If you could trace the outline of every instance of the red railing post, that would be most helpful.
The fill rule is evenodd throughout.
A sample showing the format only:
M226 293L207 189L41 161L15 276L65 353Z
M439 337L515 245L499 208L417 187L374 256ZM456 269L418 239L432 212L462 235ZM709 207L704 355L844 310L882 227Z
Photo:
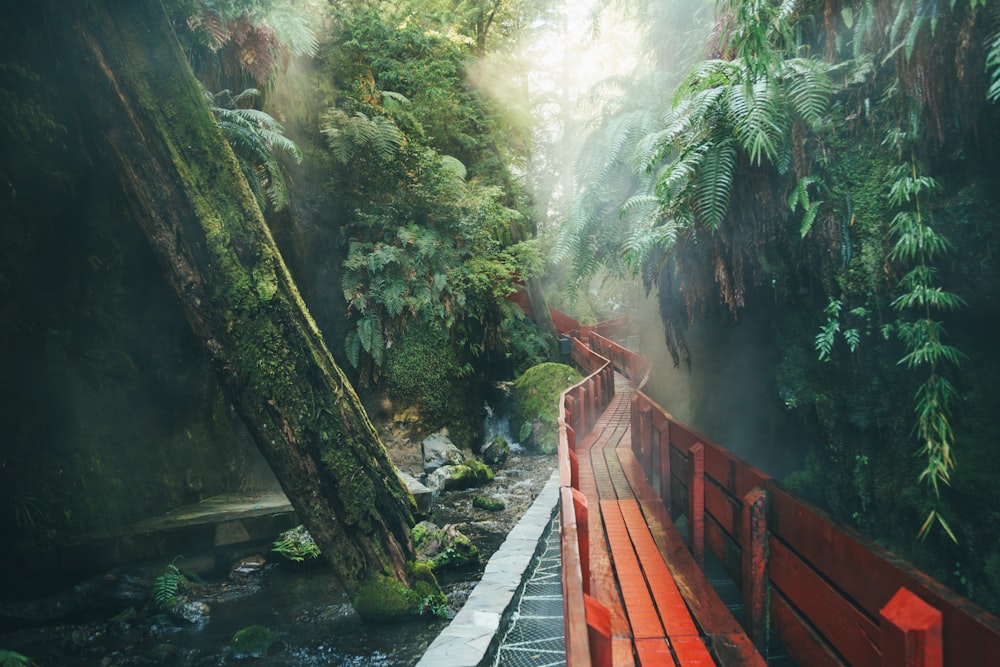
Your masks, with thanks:
M579 488L579 459L575 450L570 449L568 452L570 475L570 485L574 490Z
M943 667L942 613L905 588L900 588L889 602L880 611L880 641L881 663L883 667Z
M641 455L640 461L647 476L652 476L651 466L651 456L652 414L653 410L651 405L646 404L640 408L639 423L639 434L633 434L633 437L639 436Z
M596 667L612 666L611 634L610 613L609 609L588 594L584 594L585 612L587 622L590 652L590 664Z
M702 443L698 442L689 447L688 514L689 548L695 561L700 567L704 568L704 547L705 537L704 514L704 447Z
M744 509L742 517L742 531L745 541L742 556L742 574L744 611L747 634L762 655L766 655L768 640L767 632L768 622L768 585L767 566L768 562L767 541L767 491L756 485L743 497Z
M585 494L573 487L572 492L573 505L577 529L577 542L579 546L579 554L581 566L583 591L589 595L591 591L589 539L589 508Z
M596 396L595 395L595 385L593 377L592 377L586 381L586 391L588 411L587 426L589 431L593 428L597 421L598 416Z
M670 435L671 423L668 419L666 423L666 428L660 432L659 441L657 445L660 450L660 469L658 473L660 476L660 495L663 502L668 511L672 513L672 506L671 458Z

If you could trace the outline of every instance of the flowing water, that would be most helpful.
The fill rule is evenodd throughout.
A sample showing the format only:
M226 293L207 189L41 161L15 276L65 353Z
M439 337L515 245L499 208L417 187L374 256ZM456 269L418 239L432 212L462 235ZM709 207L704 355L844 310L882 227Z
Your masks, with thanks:
M47 623L14 622L0 614L0 650L15 650L31 658L40 667L102 667L142 665L175 665L189 667L238 664L305 666L322 665L405 667L415 664L446 623L446 619L424 619L388 624L365 623L354 613L347 598L323 564L295 565L272 553L265 569L234 582L223 572L207 579L205 598L211 609L209 620L201 624L187 623L155 610L149 592L144 599L121 602L117 608ZM479 566L439 574L439 580L449 599L448 614L457 613L482 574L483 567L544 485L555 464L554 458L522 450L511 438L506 418L489 411L486 419L487 441L500 434L513 444L510 459L496 470L494 482L484 488L444 493L436 500L430 519L439 525L453 523L478 546L482 556ZM242 659L233 655L229 641L238 630L255 625L265 626L274 632L274 642L263 656ZM472 508L472 498L480 493L505 500L507 510L495 514ZM132 569L140 590L151 591L153 576L161 571Z

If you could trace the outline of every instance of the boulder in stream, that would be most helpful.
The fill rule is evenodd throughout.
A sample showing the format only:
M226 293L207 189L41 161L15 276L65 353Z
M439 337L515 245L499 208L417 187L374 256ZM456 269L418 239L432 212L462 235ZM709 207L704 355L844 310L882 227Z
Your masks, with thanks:
M443 429L424 439L421 444L422 450L424 473L430 473L444 466L461 464L465 459L465 454L451 441L447 429Z

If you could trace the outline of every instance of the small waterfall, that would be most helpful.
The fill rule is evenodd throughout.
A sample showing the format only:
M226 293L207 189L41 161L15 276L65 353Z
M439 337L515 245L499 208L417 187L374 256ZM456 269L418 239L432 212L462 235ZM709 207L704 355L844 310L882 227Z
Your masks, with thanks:
M486 402L484 405L485 412L484 423L484 444L488 444L498 436L505 438L511 447L511 451L520 451L521 447L518 441L512 434L510 428L509 420L506 412L501 413L496 411Z

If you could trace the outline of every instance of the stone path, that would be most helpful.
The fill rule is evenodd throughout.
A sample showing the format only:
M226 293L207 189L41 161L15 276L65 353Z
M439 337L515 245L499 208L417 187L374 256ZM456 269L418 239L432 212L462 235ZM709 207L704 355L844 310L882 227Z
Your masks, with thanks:
M551 524L558 499L559 487L559 473L555 470L531 506L488 563L481 579L462 608L451 622L432 642L416 667L478 667L490 655L501 653L500 640L504 633L500 627L514 615L518 593L540 548L548 548L548 540L542 543L542 537ZM520 664L563 664L557 662L517 663ZM556 572L556 589L562 591ZM559 553L557 540L555 548L556 561ZM562 631L561 619L558 624L560 639ZM557 605L561 615L561 596Z

